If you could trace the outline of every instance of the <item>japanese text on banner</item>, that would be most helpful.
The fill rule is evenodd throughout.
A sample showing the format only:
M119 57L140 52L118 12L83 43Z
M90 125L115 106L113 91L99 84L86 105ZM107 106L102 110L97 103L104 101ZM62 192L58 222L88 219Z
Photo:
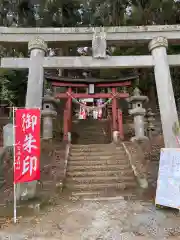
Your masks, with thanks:
M28 182L40 179L40 109L16 109L15 112L15 151L14 174L14 183Z

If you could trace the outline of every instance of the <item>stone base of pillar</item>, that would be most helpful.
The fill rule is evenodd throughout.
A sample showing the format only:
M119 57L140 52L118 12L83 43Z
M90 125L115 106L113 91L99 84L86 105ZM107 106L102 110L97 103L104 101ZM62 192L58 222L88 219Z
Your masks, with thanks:
M136 141L149 141L149 138L146 136L141 136L137 137L139 136L135 136L133 137L129 140L133 142Z
M119 140L119 131L113 131L113 142L117 143Z
M72 141L71 136L71 132L68 132L67 136L68 134L68 143L71 143L71 139Z
M28 44L28 48L30 52L28 80L27 87L26 98L26 102L25 107L28 108L41 108L42 106L42 99L44 80L44 69L43 65L45 54L47 50L47 45L44 41L44 40L39 37L34 38L36 39L31 39L31 40ZM36 188L37 180L32 182L19 184L17 188L20 198L25 199L30 199L36 197Z
M29 183L17 184L16 187L16 197L17 201L21 200L25 200L32 199L36 196L36 193L37 181L34 181Z
M53 136L49 137L44 137L43 135L42 140L46 141L54 139L53 138Z

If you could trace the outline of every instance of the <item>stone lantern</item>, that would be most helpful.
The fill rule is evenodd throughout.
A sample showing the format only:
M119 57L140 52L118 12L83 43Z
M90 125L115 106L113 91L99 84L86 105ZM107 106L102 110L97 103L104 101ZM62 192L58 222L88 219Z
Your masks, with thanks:
M147 110L147 114L146 114L148 126L147 129L148 133L148 137L151 138L152 136L153 131L155 131L155 125L154 127L155 118L155 114L153 113L151 108L148 108Z
M143 102L147 102L148 101L148 97L146 96L141 96L140 94L140 90L137 88L135 88L133 92L133 97L132 95L129 99L130 104L131 102L132 107L133 108L129 110L129 114L133 116L134 118L134 124L135 132L135 136L131 138L131 141L138 140L148 140L148 139L145 135L144 121L144 117L146 113L146 111L142 106Z
M52 91L49 89L47 89L43 98L43 108L42 112L43 122L43 129L42 138L48 140L53 138L53 117L54 119L57 115L57 112L55 111L54 106L57 102L57 101L52 95Z

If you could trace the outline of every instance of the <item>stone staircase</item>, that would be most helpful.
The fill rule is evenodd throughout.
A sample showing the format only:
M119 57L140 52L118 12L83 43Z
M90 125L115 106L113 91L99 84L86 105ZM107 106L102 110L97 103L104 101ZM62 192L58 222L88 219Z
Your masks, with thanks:
M97 120L89 119L87 120L77 120L73 122L72 131L72 143L75 144L81 144L85 145L92 144L100 144L109 143L110 141L110 137L108 133L109 124L108 120Z
M125 189L126 190L131 189L135 189L137 185L132 169L125 151L121 144L117 146L111 143L109 144L100 144L78 145L71 145L67 168L66 177L65 187L71 191L73 196L82 197L96 197L116 196L123 193Z

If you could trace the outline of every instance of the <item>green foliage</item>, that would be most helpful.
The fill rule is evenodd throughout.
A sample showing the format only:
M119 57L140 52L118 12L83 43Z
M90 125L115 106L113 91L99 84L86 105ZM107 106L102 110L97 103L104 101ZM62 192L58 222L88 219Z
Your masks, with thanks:
M0 72L0 99L1 103L5 102L11 105L20 107L24 106L24 102L25 98L27 83L27 71L17 71L13 70L15 71L6 71Z
M14 70L0 69L0 104L5 103L12 106L24 106L27 82L27 71L18 71ZM17 57L22 55L23 54L18 52L13 49L6 49L1 46L0 47L0 56L3 57L7 57L12 56Z
M180 22L179 12L180 6L180 1L168 0L101 0L36 0L37 4L33 6L29 0L0 0L0 25L5 26L20 26L29 27L33 26L40 27L57 27L88 26L106 26L143 25L166 24L179 24ZM20 106L24 104L24 97L26 92L27 76L27 72L8 71L0 69L0 83L1 95L0 100L6 100L13 104ZM154 86L154 76L152 70L146 69L133 69L125 70L114 69L110 70L102 70L96 74L102 76L111 77L115 75L120 77L130 73L140 74L140 81L138 84L142 91L150 91ZM133 55L148 54L148 49L147 44L143 46L137 46L116 48L116 49L113 55ZM180 98L180 75L177 68L173 68L172 70L173 81L175 94L177 98ZM7 50L0 47L0 56L19 56L21 53L12 49ZM169 54L180 53L180 46L170 46L168 50Z

